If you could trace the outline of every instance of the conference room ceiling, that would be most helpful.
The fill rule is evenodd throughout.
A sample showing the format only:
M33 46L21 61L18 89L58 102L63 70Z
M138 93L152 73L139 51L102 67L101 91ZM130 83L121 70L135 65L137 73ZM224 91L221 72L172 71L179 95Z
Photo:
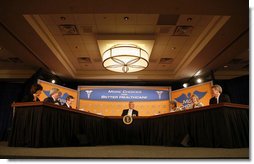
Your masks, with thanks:
M1 22L0 35L0 78L27 78L39 68L44 68L59 76L72 79L97 80L177 80L191 77L195 75L203 75L212 71L217 79L229 79L248 74L249 70L249 17L248 2L239 0L233 4L228 0L206 2L190 1L173 2L162 0L150 2L142 0L133 3L113 0L105 1L80 1L76 2L62 1L46 1L42 3L38 1L27 0L27 3L17 2L13 3L8 1L1 5L0 18ZM150 53L149 65L145 70L134 73L114 73L103 68L100 48L109 43L115 43L123 41L132 41L147 45Z

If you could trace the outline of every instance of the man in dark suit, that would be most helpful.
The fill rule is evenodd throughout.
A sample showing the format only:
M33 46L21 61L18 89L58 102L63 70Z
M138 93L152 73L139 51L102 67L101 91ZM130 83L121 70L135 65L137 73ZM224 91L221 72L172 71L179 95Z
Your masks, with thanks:
M74 97L70 95L69 94L66 98L66 103L65 103L62 105L68 108L72 109L72 106L71 106L74 101Z
M138 111L134 109L135 105L134 106L134 102L129 102L129 109L124 109L121 116L129 115L132 116L138 116Z
M217 104L225 102L230 102L230 99L228 95L224 94L222 94L222 89L220 85L213 85L212 88L212 95L214 96L210 99L209 104Z
M44 102L52 103L57 105L61 105L60 101L58 100L60 96L60 90L57 88L52 88L50 91L50 96L44 99Z

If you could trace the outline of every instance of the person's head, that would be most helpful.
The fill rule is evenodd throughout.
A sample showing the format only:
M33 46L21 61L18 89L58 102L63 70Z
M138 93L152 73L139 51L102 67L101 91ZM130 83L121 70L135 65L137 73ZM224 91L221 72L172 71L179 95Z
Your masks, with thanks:
M74 101L74 97L70 95L69 94L66 98L66 103L71 106Z
M191 94L191 101L195 104L199 102L199 99L197 95L193 94L192 96Z
M30 90L30 93L37 96L37 97L40 96L41 92L42 92L43 88L40 84L33 84Z
M175 109L177 107L177 103L176 100L173 100L169 102L169 105L170 109Z
M54 98L54 99L58 99L60 96L59 92L61 91L57 88L52 88L50 91L50 96Z
M58 93L58 97L59 99L62 95L62 92L59 91Z
M214 85L210 88L212 89L212 94L214 97L218 97L222 92L222 87L219 85Z
M135 105L134 106L134 102L130 101L132 102L129 102L129 109L134 109Z

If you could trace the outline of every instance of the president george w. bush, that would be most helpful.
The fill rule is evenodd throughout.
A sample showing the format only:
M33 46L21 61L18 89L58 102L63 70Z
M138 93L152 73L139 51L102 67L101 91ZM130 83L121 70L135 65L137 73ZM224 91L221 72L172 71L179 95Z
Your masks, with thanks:
M134 102L129 102L129 109L124 109L121 116L129 115L130 116L138 116L138 111L134 109L135 105Z

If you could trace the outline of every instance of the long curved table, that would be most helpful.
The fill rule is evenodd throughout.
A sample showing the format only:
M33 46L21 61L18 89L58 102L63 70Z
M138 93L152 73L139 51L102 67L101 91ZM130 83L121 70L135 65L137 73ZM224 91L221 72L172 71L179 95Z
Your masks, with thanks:
M108 117L82 111L69 109L64 107L42 102L27 102L25 103L15 103L12 105L14 110L12 128L9 138L8 146L17 147L48 147L71 146L84 146L107 145L151 145L174 146L212 147L236 148L243 147L249 147L249 106L245 105L228 103L223 103L189 110L170 113L147 117L134 117L133 123L129 125L124 124L121 117Z

